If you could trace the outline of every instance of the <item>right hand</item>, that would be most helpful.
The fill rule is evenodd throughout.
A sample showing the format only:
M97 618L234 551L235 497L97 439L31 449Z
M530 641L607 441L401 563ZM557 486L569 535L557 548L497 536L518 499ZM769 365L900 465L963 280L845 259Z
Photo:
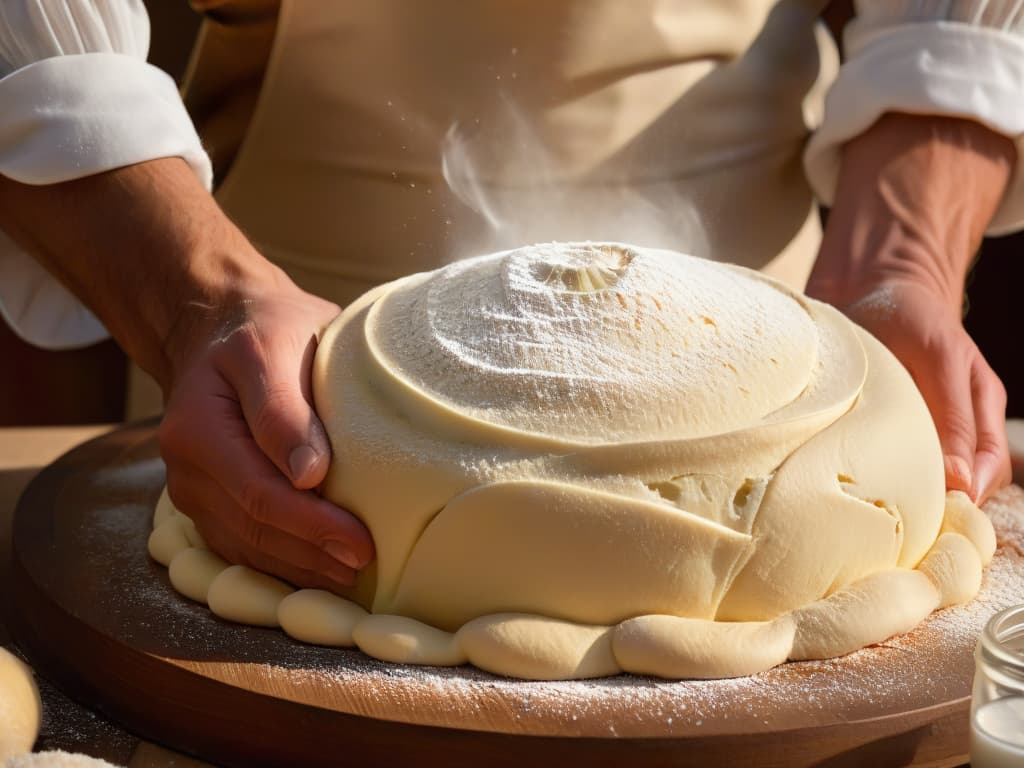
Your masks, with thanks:
M167 467L168 491L175 505L192 518L211 549L231 563L240 563L284 579L299 587L318 587L335 591L353 584L356 572L374 556L371 535L357 518L317 495L314 490L324 479L330 460L330 447L323 427L312 408L311 367L320 332L339 312L338 306L303 292L274 267L269 284L239 295L228 304L186 309L181 318L197 318L176 329L168 347L172 373L167 385L165 414L160 429L160 449Z

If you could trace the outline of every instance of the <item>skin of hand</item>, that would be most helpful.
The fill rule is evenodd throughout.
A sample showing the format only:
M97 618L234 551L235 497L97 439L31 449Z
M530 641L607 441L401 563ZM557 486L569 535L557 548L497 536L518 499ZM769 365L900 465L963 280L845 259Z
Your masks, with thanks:
M192 518L211 548L230 562L250 565L301 586L338 590L354 583L355 573L374 556L370 534L358 519L315 494L330 465L330 445L311 404L310 373L318 336L339 311L337 306L299 290L281 271L264 259L231 223L181 159L168 157L56 185L30 186L0 176L0 227L37 258L96 313L129 355L161 383L167 404L159 435L172 501Z
M910 372L930 409L942 445L947 488L966 491L980 504L1011 479L1005 426L1006 390L962 326L964 280L1017 161L1013 142L980 124L957 118L888 114L844 147L838 188L819 255L806 288L807 294L835 305L882 341Z

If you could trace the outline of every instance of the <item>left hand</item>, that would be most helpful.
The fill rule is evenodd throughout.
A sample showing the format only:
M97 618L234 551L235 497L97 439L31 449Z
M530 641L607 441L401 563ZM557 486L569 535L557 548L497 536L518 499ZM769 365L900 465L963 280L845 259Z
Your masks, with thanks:
M806 289L807 295L832 303L882 341L910 372L930 409L942 446L947 488L966 491L979 504L1011 478L1005 426L1006 390L962 325L961 312L965 277L1012 170L1016 154L1013 142L974 122L953 118L889 114L845 146L839 184L821 250Z
M950 310L934 292L922 283L904 279L881 284L850 303L838 305L845 314L885 344L909 371L927 403L938 431L943 453L947 489L965 491L981 505L994 491L1010 482L1011 471L1005 426L1006 390L964 328L958 313ZM818 298L827 298L818 290Z

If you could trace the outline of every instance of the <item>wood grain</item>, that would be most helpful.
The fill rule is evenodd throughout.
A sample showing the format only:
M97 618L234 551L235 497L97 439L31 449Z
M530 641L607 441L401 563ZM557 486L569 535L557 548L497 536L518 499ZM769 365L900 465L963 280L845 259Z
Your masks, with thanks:
M149 560L145 550L152 508L164 478L152 423L125 427L78 447L39 474L21 499L15 518L13 572L16 603L11 630L36 667L72 694L145 738L226 765L423 765L558 765L579 761L591 765L908 765L952 766L966 761L973 641L936 639L924 628L918 641L869 649L839 660L791 664L746 680L671 683L626 675L599 681L548 683L509 681L472 669L411 668L373 661L356 651L302 645L278 631L229 624L172 592L164 569Z

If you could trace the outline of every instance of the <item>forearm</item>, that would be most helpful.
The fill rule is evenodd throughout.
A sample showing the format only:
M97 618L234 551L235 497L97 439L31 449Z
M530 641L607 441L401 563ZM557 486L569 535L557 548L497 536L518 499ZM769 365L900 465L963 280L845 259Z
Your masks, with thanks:
M961 316L965 276L1007 186L1016 160L1014 143L977 123L951 118L889 114L844 147L836 195L819 256L806 289L809 295L835 304L887 346L912 375L933 416L942 450L948 488L968 492L980 502L1009 479L1009 466L1005 432L1005 389L964 329Z
M807 292L842 306L856 300L891 280L910 279L927 284L951 306L959 310L965 275L1003 193L1016 160L1016 150L1010 140L977 123L955 118L889 114L844 147L840 176L819 259L809 281Z
M223 213L184 161L167 157L64 183L49 185L23 185L0 175L0 227L48 268L97 315L132 358L166 386L180 350L175 349L174 339L186 336L181 327L214 314L206 310L232 304L259 285L272 285L278 278L277 271L259 255Z

